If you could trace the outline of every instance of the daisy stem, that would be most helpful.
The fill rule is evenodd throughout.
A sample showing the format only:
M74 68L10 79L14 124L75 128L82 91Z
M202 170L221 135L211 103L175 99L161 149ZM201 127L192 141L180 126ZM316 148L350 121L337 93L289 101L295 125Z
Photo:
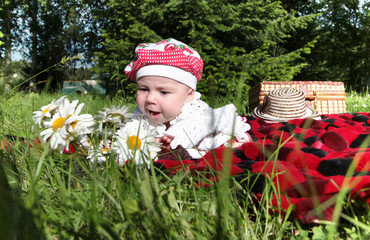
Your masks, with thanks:
M111 145L112 147L115 139L114 137L116 132L116 125L114 122L112 133L112 140Z
M107 146L107 126L105 126L105 130L104 139L104 143L103 143L106 148Z

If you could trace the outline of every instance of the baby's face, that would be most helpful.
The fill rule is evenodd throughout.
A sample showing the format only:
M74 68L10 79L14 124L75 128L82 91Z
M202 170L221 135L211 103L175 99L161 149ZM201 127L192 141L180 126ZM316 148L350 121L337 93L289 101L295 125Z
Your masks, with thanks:
M139 108L144 114L150 117L155 123L160 124L165 124L174 119L178 116L184 104L193 100L194 96L194 90L187 86L181 83L176 81L169 78L157 76L145 76L140 78L137 82L137 94L136 101Z

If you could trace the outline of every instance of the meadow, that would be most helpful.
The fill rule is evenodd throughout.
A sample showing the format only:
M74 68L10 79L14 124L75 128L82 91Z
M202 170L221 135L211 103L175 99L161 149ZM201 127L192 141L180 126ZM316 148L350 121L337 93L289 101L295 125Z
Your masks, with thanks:
M55 153L42 143L29 147L32 140L39 137L40 131L32 120L33 111L37 111L43 106L62 96L61 94L11 93L2 95L0 105L1 136L0 167L0 235L12 239L370 239L370 210L368 205L356 206L362 209L362 214L357 214L350 202L341 203L344 209L351 217L352 221L328 222L321 222L315 225L303 226L291 218L288 211L284 217L279 214L270 214L269 204L271 192L265 191L265 201L257 206L248 195L248 189L242 198L240 194L241 186L232 177L226 176L216 184L208 188L195 187L196 177L185 170L170 177L160 172L155 172L154 168L148 169L135 167L119 168L113 159L106 162L103 168L94 165L90 166L87 160L78 154L71 155ZM132 111L135 107L134 101L125 101L119 97L110 98L91 95L70 95L69 99L76 99L85 104L82 112L93 114L112 105L127 105ZM370 112L370 95L351 92L347 94L347 112ZM14 145L5 149L5 139L9 139L12 135Z

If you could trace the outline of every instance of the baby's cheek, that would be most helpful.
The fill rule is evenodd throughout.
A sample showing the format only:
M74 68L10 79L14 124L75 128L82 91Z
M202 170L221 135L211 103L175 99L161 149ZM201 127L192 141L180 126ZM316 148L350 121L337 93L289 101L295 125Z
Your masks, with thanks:
M147 113L146 113L144 108L139 105L138 106L139 110L145 115L147 115Z

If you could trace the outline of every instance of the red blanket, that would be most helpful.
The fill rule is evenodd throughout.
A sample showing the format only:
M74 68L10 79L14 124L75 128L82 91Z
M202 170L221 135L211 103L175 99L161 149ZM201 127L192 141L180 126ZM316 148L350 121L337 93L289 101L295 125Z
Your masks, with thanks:
M267 190L266 179L272 179L275 188L269 188L273 195L272 206L287 210L290 204L294 205L292 216L304 223L311 223L317 220L331 220L335 203L335 197L341 189L348 190L346 194L354 201L365 201L370 205L370 113L356 113L352 114L338 114L322 115L320 120L297 119L282 123L267 123L263 120L248 116L248 120L252 127L249 132L254 141L244 144L237 149L233 149L228 161L230 174L237 180L249 191L256 196L256 200L261 200L263 192ZM223 174L217 175L217 171L225 171L224 156L226 148L220 147L208 153L201 160L193 160L189 159L180 161L176 158L171 158L168 154L162 155L161 159L155 162L155 166L171 174L184 168L190 169L194 173L210 171L208 179L214 182ZM200 184L206 186L209 182Z

